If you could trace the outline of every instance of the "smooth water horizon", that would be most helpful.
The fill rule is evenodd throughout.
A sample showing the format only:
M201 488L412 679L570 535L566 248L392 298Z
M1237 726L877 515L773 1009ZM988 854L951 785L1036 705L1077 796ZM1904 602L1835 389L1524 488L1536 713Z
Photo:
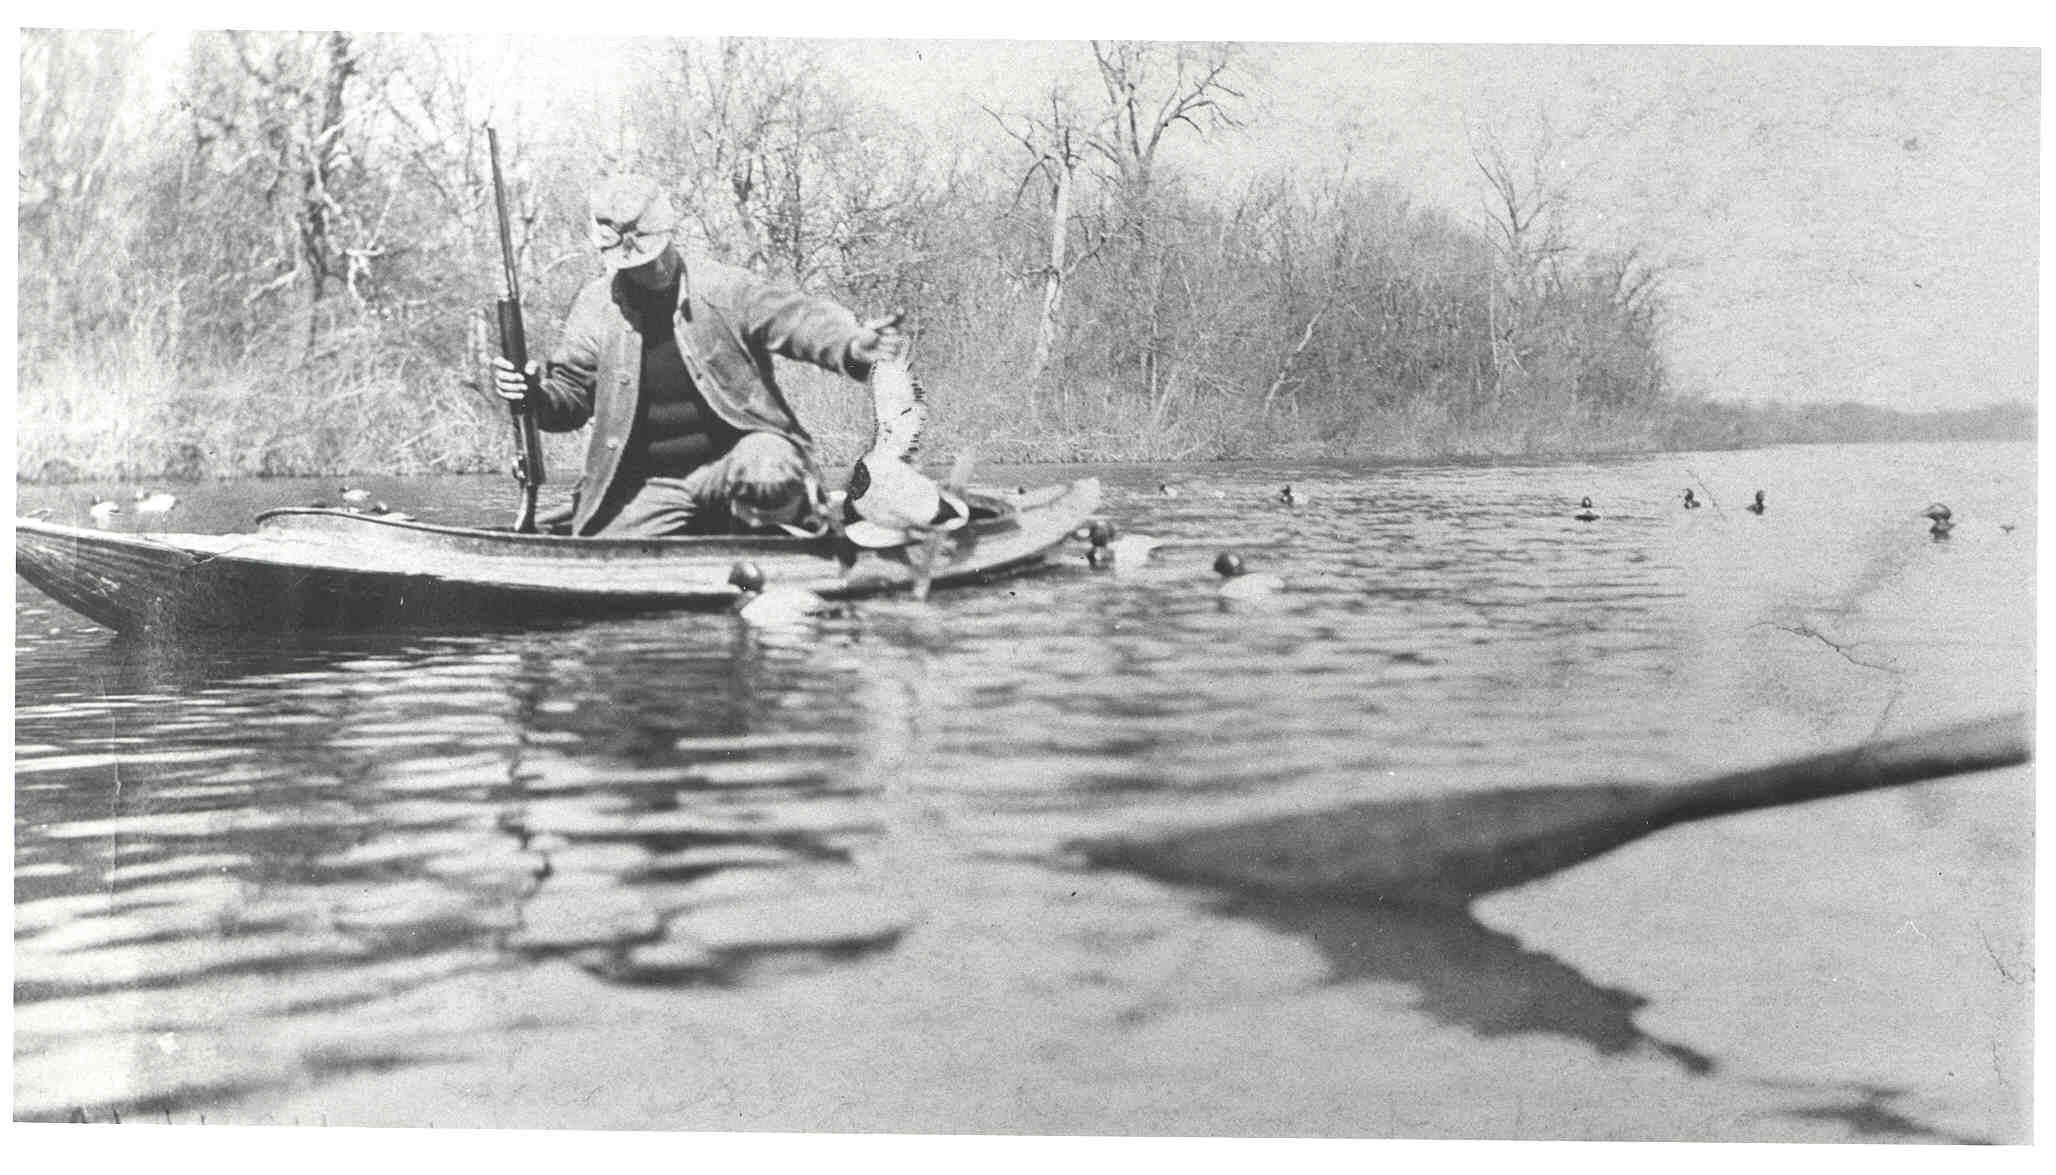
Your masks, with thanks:
M980 480L1011 487L1097 472L1120 530L1165 540L1146 564L1092 572L1077 546L1045 572L981 588L863 602L809 626L756 629L729 615L658 615L519 631L310 634L181 648L120 640L15 581L15 1115L17 1119L786 1131L2014 1143L2031 1137L2033 769L2025 767L1683 826L1457 912L1266 900L1089 867L1066 847L1079 838L1469 790L1617 782L1667 783L2033 707L2036 504L2032 444L1811 446L1512 465L1247 464L996 469ZM340 479L186 484L169 519L121 517L123 529L234 532L262 508L335 498ZM424 521L504 525L514 497L505 477L350 479ZM1285 585L1265 599L1225 602L1210 564L1226 548ZM100 486L21 486L18 507L76 523ZM1937 542L1922 509L1947 502L1958 528Z

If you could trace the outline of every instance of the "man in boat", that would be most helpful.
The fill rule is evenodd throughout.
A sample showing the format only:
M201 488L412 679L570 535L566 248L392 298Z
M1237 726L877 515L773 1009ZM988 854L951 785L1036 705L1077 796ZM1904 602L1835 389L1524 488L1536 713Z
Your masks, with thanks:
M696 258L689 268L674 241L679 219L660 185L640 176L617 176L602 182L591 195L589 236L609 272L580 289L549 361L518 372L505 358L496 358L495 383L502 398L531 405L540 429L562 432L593 425L586 461L570 514L570 533L644 536L777 530L814 534L822 524L820 482L808 436L774 379L772 356L807 362L862 382L876 362L899 360L907 345L895 318L863 325L843 306L731 266Z

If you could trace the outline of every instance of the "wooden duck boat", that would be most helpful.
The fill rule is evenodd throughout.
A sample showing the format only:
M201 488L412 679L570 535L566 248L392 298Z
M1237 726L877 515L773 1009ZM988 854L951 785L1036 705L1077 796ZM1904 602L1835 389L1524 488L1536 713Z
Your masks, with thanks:
M659 538L571 537L443 526L330 509L290 508L261 513L255 532L223 535L106 532L23 518L16 520L17 569L21 576L61 604L116 631L358 629L406 625L491 626L674 609L713 610L731 607L743 593L728 580L738 561L754 562L769 586L806 589L830 600L900 592L915 586L920 545L864 551L837 537L727 536ZM1013 493L971 491L972 519L943 545L931 576L936 588L981 582L1034 568L1084 524L1100 505L1096 478Z

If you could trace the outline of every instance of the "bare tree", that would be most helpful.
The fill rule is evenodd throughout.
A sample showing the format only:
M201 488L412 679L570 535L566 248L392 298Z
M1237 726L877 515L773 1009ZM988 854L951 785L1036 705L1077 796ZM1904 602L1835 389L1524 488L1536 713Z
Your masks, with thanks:
M1049 213L1047 261L1039 268L1043 291L1036 341L1029 368L1029 381L1038 379L1047 366L1058 341L1065 284L1075 269L1097 251L1095 247L1076 257L1071 256L1070 233L1078 169L1098 127L1085 125L1062 86L1052 86L1047 96L1047 112L1010 117L987 107L986 112L1029 154L1031 161L1016 188L1016 198L1039 178L1047 190Z
M1141 356L1145 393L1155 401L1161 388L1160 358L1164 340L1163 301L1171 258L1153 234L1160 150L1179 127L1201 134L1242 126L1236 108L1246 95L1233 84L1234 66L1240 51L1234 44L1160 44L1136 41L1092 42L1091 47L1105 98L1105 114L1085 144L1115 169L1125 229L1133 243L1134 304L1141 310Z

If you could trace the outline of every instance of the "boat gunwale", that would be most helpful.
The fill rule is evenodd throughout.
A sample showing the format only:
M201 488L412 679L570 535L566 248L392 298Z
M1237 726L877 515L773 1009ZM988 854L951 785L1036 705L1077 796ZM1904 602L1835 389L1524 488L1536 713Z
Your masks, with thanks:
M243 574L327 577L332 584L396 579L425 581L452 589L485 591L502 598L670 609L701 609L729 603L743 593L725 580L728 563L753 556L788 567L774 578L834 598L854 598L902 591L914 582L907 547L876 551L851 548L834 540L775 536L696 536L667 539L581 539L441 526L335 511L297 511L352 520L349 526L300 530L290 526L226 534L154 534L92 529L17 517L17 571L61 604L117 631L156 626L152 615L185 591L173 582L247 567ZM938 568L933 579L938 586L988 582L1028 570L1044 561L1100 506L1098 479L1083 478L1000 499L1009 511L966 528L967 557ZM97 550L169 577L134 600L101 599L113 585L77 590L61 585L80 548ZM583 567L599 573L611 567L633 575L588 586L557 577ZM667 568L709 577L706 583L647 580ZM341 558L353 549L377 557L361 563ZM793 573L795 564L811 564L824 573ZM392 561L410 556L425 562L400 568ZM298 547L298 558L280 558L278 552ZM475 567L433 558L437 552ZM373 521L395 529L380 536ZM404 532L402 541L377 541Z

